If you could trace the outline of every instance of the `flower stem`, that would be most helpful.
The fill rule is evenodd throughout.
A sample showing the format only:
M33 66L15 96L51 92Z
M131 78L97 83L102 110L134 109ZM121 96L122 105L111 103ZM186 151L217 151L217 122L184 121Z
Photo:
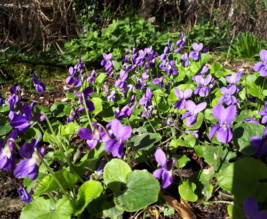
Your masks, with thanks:
M92 123L89 113L88 108L86 104L86 101L83 93L82 92L83 104L85 107L85 109L88 120L91 130L93 130Z

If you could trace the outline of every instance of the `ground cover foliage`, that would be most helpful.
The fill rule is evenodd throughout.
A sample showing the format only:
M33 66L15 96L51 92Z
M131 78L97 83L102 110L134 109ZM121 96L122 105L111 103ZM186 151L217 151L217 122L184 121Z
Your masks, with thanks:
M164 51L158 52L152 47L142 48L134 48L125 52L121 60L113 61L113 53L103 53L101 64L105 72L88 71L82 59L68 70L67 84L73 87L74 91L66 93L66 98L48 107L23 101L23 91L20 86L13 86L8 94L0 99L0 168L12 172L16 178L23 178L23 188L18 189L21 199L27 204L22 210L20 218L99 218L142 217L168 217L176 212L183 218L196 218L196 213L192 207L194 203L202 204L227 203L228 214L234 218L250 217L255 218L266 218L267 196L266 136L267 108L266 102L267 88L265 81L267 74L267 50L261 49L259 62L251 68L251 75L225 69L220 62L212 62L212 57L201 42L194 42L189 49L185 48L186 36L182 33L176 41L167 41ZM33 73L32 82L37 92L46 92L47 86ZM184 171L191 167L191 173Z

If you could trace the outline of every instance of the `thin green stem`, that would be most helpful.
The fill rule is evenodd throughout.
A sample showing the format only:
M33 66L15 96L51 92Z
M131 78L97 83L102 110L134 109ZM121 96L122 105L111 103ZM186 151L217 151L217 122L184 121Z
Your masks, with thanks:
M156 131L153 126L149 119L146 120L149 122L149 123L154 133L156 133Z
M226 201L220 200L222 201L208 201L204 202L205 205L216 204L217 203L221 203L233 205L234 203L230 201Z
M92 123L89 113L88 108L86 104L86 101L83 93L82 92L83 104L85 107L85 109L88 120L91 130L93 130Z

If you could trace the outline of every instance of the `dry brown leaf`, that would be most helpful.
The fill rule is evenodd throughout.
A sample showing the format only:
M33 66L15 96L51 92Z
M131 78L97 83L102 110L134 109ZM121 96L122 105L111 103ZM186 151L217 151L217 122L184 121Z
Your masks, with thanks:
M168 204L178 212L180 216L184 219L196 219L196 217L194 213L192 211L187 201L181 199L182 203L179 203L176 199L171 196L167 195L164 195L163 192L160 192L160 195L166 202Z
M160 214L157 208L155 207L151 207L150 206L149 211L153 216L155 216L156 219L158 219L160 215Z

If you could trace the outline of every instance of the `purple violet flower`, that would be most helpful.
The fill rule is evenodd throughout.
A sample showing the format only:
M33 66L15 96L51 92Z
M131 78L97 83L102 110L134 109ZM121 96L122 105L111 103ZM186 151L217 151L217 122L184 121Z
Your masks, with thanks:
M112 60L111 62L112 54L113 53L105 54L107 53L103 53L103 58L105 59L101 61L101 66L103 66L105 68L106 72L111 74L113 69L112 70L113 64Z
M14 171L14 176L17 178L24 178L28 176L31 180L33 180L37 178L39 170L39 167L42 161L42 157L44 156L45 152L45 148L41 148L40 151L38 146L39 138L38 139L34 139L29 143L24 143L21 148L20 147L19 153L22 157L26 158L18 163Z
M112 101L114 102L115 100L116 91L115 90L111 90L108 94L107 92L106 98L107 96L107 100Z
M195 130L186 130L185 133L187 133L191 134L196 138L198 138L199 137L198 132L200 130L197 129Z
M174 108L183 109L187 108L186 107L186 103L187 103L186 99L190 98L192 94L192 90L191 89L187 89L184 91L180 91L180 90L176 88L174 91L174 92L176 96L179 100L180 101L178 101L174 104Z
M203 75L209 72L209 70L210 70L208 66L204 65L201 70L200 73L202 75Z
M27 203L27 204L31 203L33 199L31 195L27 192L26 188L20 188L17 190L19 195L23 202Z
M222 107L224 106L220 104L216 104L212 110L212 113L215 118L215 119L220 123L213 126L210 131L210 138L211 140L216 132L217 140L220 142L224 143L228 143L232 140L233 134L231 130L230 125L232 123L236 116L237 112L236 106L235 105L231 105L226 108Z
M172 59L171 61L162 61L162 62L159 66L162 70L166 71L169 76L172 75L176 75L178 74L178 70L175 67L175 63Z
M0 140L0 169L3 169L7 171L13 169L15 164L15 160L16 158L14 148L15 150L15 140L14 140L17 136L18 135L17 130L13 130L5 140L6 141L2 142Z
M205 79L202 75L198 75L194 77L194 79L198 84L199 86L195 89L194 94L196 94L202 97L207 97L209 95L209 91L211 90L213 86L212 81L213 83L213 79L211 75L208 75Z
M12 117L11 122L10 120L10 125L14 128L18 129L19 133L21 133L25 131L27 129L32 125L34 121L41 121L42 117L38 114L34 114L33 111L33 109L36 104L36 102L32 102L30 106L24 105L23 106L23 110L24 114L22 115L18 115L14 113L11 117Z
M83 139L87 140L86 142L91 149L95 148L96 144L101 141L101 135L103 131L103 129L96 121L93 125L94 129L93 132L91 129L87 128L81 128L78 132L78 136L82 138Z
M88 77L87 82L91 83L92 84L96 83L95 82L96 72L94 69L91 73L90 77Z
M254 68L254 71L258 72L259 71L261 76L265 77L266 75L267 77L267 51L266 49L262 49L260 52L260 58L262 61L263 62L259 62L254 66L253 70Z
M154 94L151 92L150 88L147 88L144 96L140 99L139 103L142 105L144 105L145 109L146 108L151 104L151 100Z
M153 172L153 176L157 179L160 180L160 179L162 180L161 187L163 189L165 189L170 186L173 182L172 172L173 164L177 161L173 158L168 161L166 156L162 149L157 149L155 153L155 158L157 162L161 167L162 168L157 169Z
M262 137L254 136L250 138L250 142L253 147L257 148L256 156L259 157L263 155L267 152L267 127L266 127L262 135Z
M232 74L228 75L225 77L227 82L229 83L229 84L228 88L233 87L235 88L235 92L237 93L239 92L239 88L236 85L240 80L243 73L244 72L237 72L236 74Z
M33 77L32 81L34 84L36 91L39 92L43 93L45 91L45 87L46 87L44 83L40 82L40 81L36 75L37 74L33 73Z
M189 57L187 53L186 53L182 55L181 56L182 62L182 66L187 67L190 65Z
M131 137L132 129L130 126L123 126L119 120L115 119L114 119L109 122L111 128L112 134L112 138L111 138L106 142L105 151L107 152L111 152L113 157L123 157L124 155L124 142Z
M248 118L244 119L245 124L246 123L248 123L261 124L259 122L254 119L256 118L250 117L252 118Z
M194 43L193 43L192 47L194 51L190 53L189 58L191 58L195 60L196 61L200 59L200 51L201 51L203 47L203 43L198 43L200 44Z
M221 89L221 93L224 95L218 99L219 103L225 103L227 105L235 104L237 101L235 97L232 95L235 93L236 89L235 87L225 88L227 87L222 87Z
M75 87L78 87L82 85L82 83L85 71L85 66L83 60L79 60L77 65L74 66L69 68L69 72L70 76L66 78L66 83ZM82 79L80 78L82 75Z
M124 106L121 110L118 108L116 108L114 114L115 114L115 118L121 120L119 119L126 118L130 118L131 114L132 114L133 108L132 108L128 106Z
M252 197L247 197L243 202L243 208L245 216L248 219L266 219L267 217L267 210L265 210L259 211L259 207L257 201L257 200Z
M196 123L197 119L197 117L198 113L202 111L206 108L207 104L206 102L203 102L197 105L192 101L190 100L188 100L186 105L186 109L190 112L186 112L182 115L181 119L184 120L186 118L187 118L186 123L186 125L190 127L194 125Z
M84 98L86 106L89 112L92 112L95 108L95 107L92 101L88 100L88 98L92 96L93 91L93 87L91 86L90 86L86 88L82 91L82 93L77 92L79 91L74 91L78 97L79 99L80 104L84 105L83 101L83 97Z
M84 110L84 107L78 107L78 108L74 110L73 108L70 113L70 114L67 118L67 123L73 122L74 120L79 118L79 117L78 113Z

